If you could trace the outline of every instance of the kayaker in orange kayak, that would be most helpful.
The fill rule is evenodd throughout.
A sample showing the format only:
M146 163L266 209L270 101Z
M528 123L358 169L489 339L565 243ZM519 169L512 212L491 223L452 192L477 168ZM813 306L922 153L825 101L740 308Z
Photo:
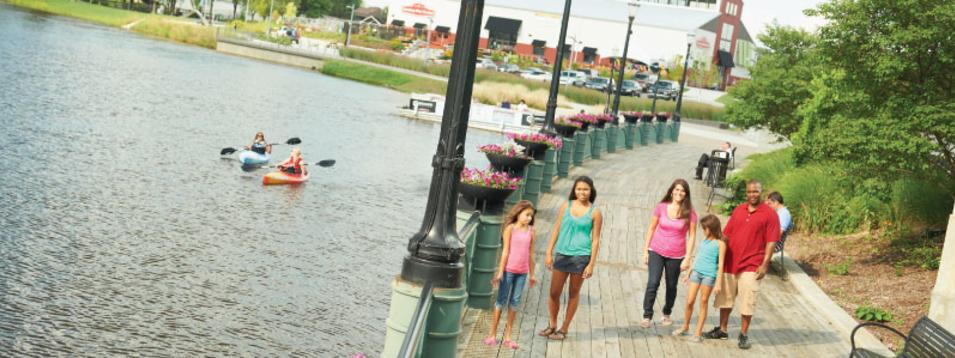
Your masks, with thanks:
M278 169L283 172L294 175L306 175L308 174L301 152L299 148L293 148L290 157L284 161L278 164Z
M251 145L245 147L246 150L250 150L260 154L271 154L271 145L265 140L264 133L260 131L256 133L253 141Z

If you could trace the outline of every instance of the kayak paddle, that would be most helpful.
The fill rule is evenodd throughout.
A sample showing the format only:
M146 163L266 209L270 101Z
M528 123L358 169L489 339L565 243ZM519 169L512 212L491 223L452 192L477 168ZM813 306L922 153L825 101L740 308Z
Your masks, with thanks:
M272 146L285 144L290 145L296 145L302 142L300 138L296 137L293 137L288 139L285 143L270 143ZM238 150L232 147L231 147L227 147L220 150L220 155L230 155Z
M337 160L331 159L327 159L314 163L315 164L305 163L302 164L306 165L316 165L322 167L330 167L335 165L336 161ZM275 168L279 166L277 165L268 165L270 166L266 166L266 168Z

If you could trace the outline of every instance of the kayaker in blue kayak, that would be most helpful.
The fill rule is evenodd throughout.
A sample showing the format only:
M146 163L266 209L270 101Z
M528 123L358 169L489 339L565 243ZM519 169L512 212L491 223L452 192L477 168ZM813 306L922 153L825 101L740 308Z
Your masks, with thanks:
M293 148L291 151L290 157L277 165L278 169L283 172L290 174L297 175L306 175L308 174L304 160L302 156L299 148Z
M255 152L262 155L271 153L271 145L266 142L263 132L257 132L253 141L251 145L245 147L245 149Z

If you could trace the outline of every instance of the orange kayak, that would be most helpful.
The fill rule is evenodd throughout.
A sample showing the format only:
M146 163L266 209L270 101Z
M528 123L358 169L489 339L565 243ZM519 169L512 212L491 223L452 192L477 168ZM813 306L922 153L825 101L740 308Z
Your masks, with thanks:
M271 172L266 174L263 178L263 185L281 185L298 184L306 182L309 178L309 175L296 175L290 174L283 172Z

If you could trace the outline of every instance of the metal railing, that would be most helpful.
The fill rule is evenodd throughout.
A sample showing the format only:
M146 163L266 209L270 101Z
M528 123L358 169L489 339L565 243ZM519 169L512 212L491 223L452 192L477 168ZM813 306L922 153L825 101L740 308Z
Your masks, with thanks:
M405 358L411 358L416 357L425 330L424 327L430 307L433 301L433 283L429 281L423 285L420 296L421 298L416 308L398 354L398 357ZM474 232L480 220L480 211L474 211L458 234L459 238L466 241L469 236ZM471 256L473 252L473 248L468 246L465 257L465 276L464 281L466 283L471 264Z

